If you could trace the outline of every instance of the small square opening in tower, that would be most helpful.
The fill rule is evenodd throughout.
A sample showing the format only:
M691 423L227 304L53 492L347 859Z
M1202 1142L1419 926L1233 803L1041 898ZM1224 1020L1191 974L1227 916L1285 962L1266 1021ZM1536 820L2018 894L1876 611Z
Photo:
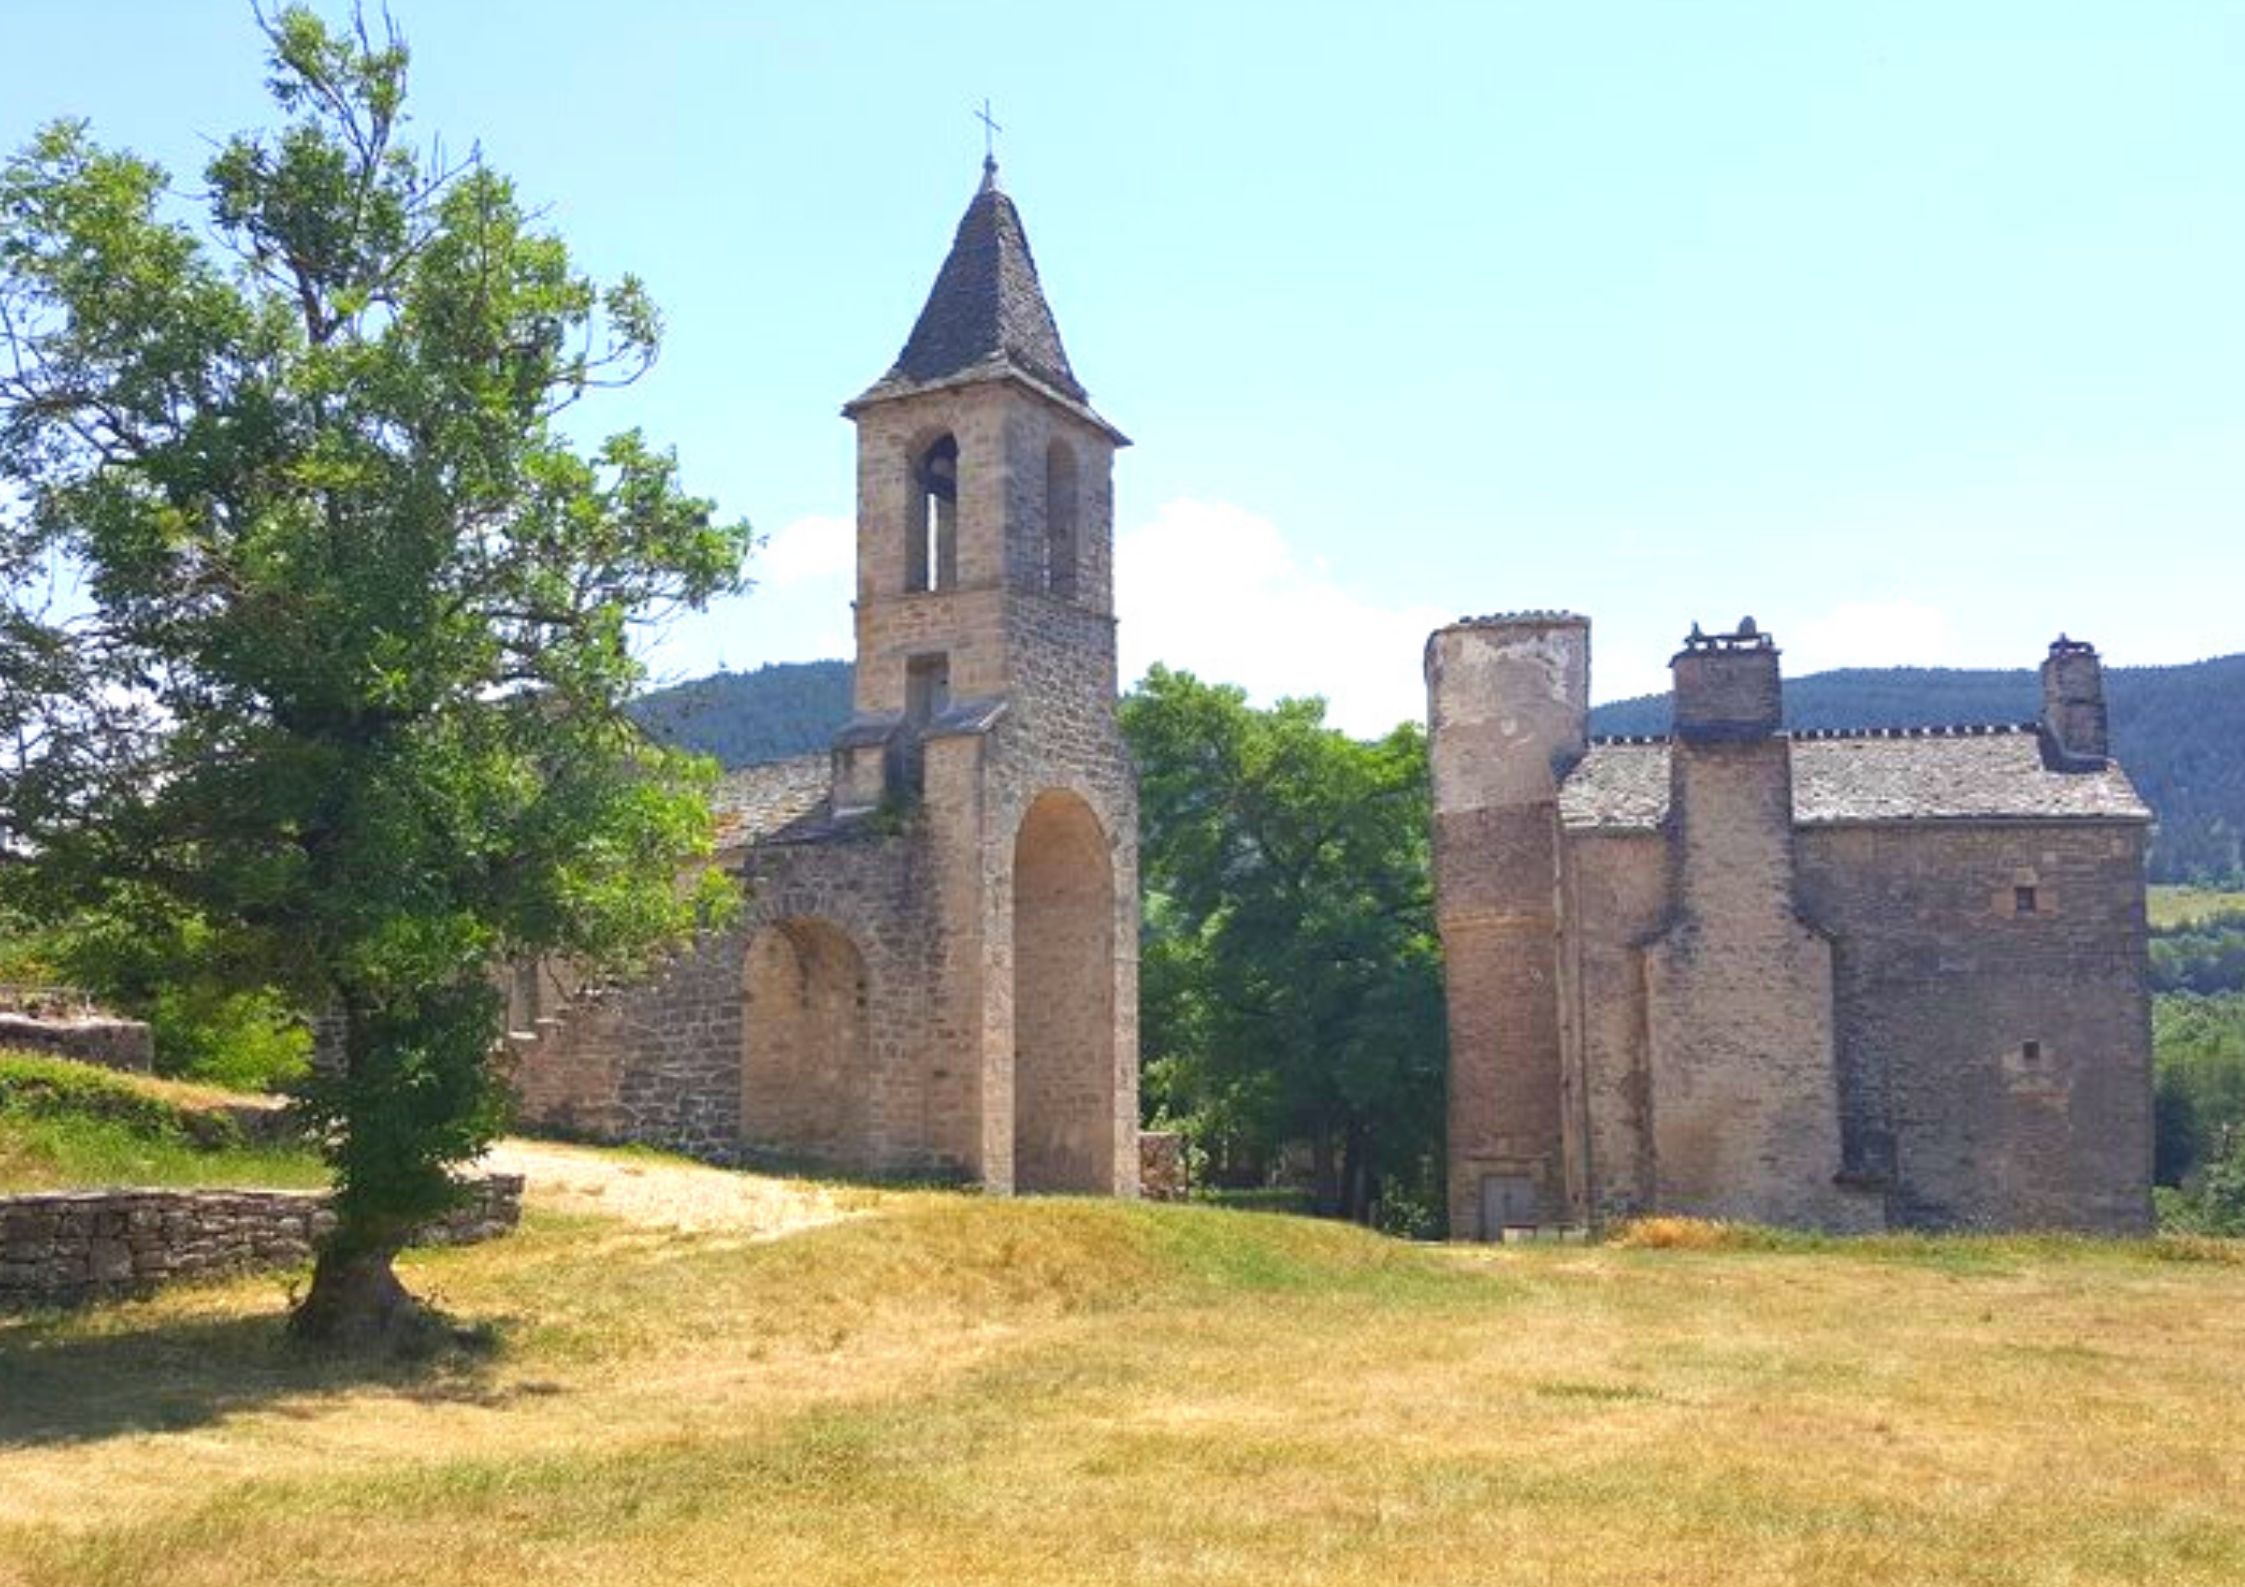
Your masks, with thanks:
M907 663L906 694L906 716L914 725L923 725L945 710L950 702L948 653L935 653L910 657Z
M2039 900L2038 889L2031 885L2014 886L2014 912L2018 915L2031 915L2039 912Z
M2040 1041L2031 1039L2021 1042L2021 1056L2024 1061L2030 1063L2039 1062L2042 1056L2042 1049Z

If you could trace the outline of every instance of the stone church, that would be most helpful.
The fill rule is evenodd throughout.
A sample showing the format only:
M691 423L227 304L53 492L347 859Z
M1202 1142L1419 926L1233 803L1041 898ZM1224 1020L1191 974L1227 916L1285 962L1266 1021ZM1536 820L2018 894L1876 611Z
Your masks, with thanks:
M1126 438L1088 404L1043 293L1019 214L990 162L895 366L842 410L857 428L855 713L825 754L732 772L720 789L720 863L743 881L747 907L737 925L705 936L656 976L627 987L565 987L546 966L520 974L511 1001L516 1089L532 1122L711 1156L957 1179L991 1190L1132 1194L1137 1186L1137 800L1134 770L1117 729L1111 467Z
M2148 813L2108 754L2098 659L2063 640L2045 661L2043 717L2024 727L1785 734L1777 649L1767 634L1693 635L1674 660L1674 732L1661 740L1588 737L1589 623L1536 613L1459 622L1427 645L1437 901L1450 1009L1449 1216L1456 1237L1667 1212L1844 1230L2045 1225L2128 1232L2148 1227L2152 1128L2143 869ZM825 754L730 773L719 794L720 864L743 883L744 913L634 985L574 986L548 965L520 972L509 1000L516 1083L526 1117L547 1126L727 1159L962 1180L992 1191L1137 1191L1137 783L1117 725L1111 468L1126 438L1094 410L1069 364L1017 211L990 163L894 367L842 410L858 429L855 712Z
M2043 662L2041 719L2023 726L1784 733L1778 650L1767 633L1693 634L1673 660L1673 731L1663 738L1589 738L1589 622L1563 613L1461 620L1427 644L1438 923L1445 951L1451 1039L1447 1201L1454 1236L1495 1239L1507 1229L1668 1213L1845 1230L2048 1226L2126 1233L2149 1229L2152 1124L2143 865L2149 814L2109 754L2099 662L2090 646L2061 639Z

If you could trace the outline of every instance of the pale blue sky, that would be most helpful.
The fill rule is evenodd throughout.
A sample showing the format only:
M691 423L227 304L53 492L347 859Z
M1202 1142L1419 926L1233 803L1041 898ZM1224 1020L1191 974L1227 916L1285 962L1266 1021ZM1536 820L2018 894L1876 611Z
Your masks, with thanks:
M909 328L978 174L982 95L1007 129L999 149L1078 373L1103 411L1137 440L1118 472L1125 666L1160 658L1271 693L1326 692L1347 724L1368 731L1419 709L1419 644L1431 623L1464 612L1565 605L1594 617L1600 698L1657 688L1677 635L1750 612L1779 635L1794 673L1847 664L2028 665L2060 628L2095 638L2115 664L2168 663L2245 647L2245 5L2197 4L1020 5L392 3L414 47L417 126L458 148L478 139L599 273L640 272L668 313L671 345L657 373L592 416L675 442L691 484L774 535L761 590L671 634L652 659L668 675L844 652L852 437L835 408L885 370ZM191 176L212 138L264 116L255 35L236 0L0 0L0 144L66 112Z

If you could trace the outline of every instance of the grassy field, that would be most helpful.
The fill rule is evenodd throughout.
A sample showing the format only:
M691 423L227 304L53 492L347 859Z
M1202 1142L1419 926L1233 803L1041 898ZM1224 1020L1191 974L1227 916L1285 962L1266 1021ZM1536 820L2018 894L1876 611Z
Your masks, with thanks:
M206 1088L123 1074L43 1057L0 1052L0 1193L106 1185L311 1187L326 1183L325 1168L310 1151L248 1144L208 1111L229 1096Z
M414 1583L1459 1583L2238 1583L2245 1562L2245 1252L2219 1244L1889 1240L1834 1247L1428 1249L1268 1213L916 1194L885 1197L876 1212L773 1241L545 1212L512 1241L410 1259L411 1281L496 1333L491 1349L418 1368L359 1372L292 1356L280 1345L281 1285L245 1281L75 1316L0 1321L0 1582L29 1584Z
M2189 924L2216 914L2245 911L2245 892L2175 885L2154 885L2149 887L2147 899L2149 922L2154 929L2166 929Z

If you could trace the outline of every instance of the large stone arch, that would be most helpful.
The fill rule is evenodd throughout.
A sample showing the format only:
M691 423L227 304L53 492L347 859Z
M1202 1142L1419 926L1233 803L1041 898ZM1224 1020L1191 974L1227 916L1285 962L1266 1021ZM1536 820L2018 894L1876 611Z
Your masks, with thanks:
M1030 804L1016 835L1013 870L1013 1184L1018 1191L1113 1192L1116 1123L1115 901L1113 868L1106 834L1094 810L1075 793L1048 790Z
M843 1167L874 1167L872 1069L868 1006L869 981L864 958L847 933L827 920L788 916L757 929L748 940L743 976L742 1137L744 1145Z

